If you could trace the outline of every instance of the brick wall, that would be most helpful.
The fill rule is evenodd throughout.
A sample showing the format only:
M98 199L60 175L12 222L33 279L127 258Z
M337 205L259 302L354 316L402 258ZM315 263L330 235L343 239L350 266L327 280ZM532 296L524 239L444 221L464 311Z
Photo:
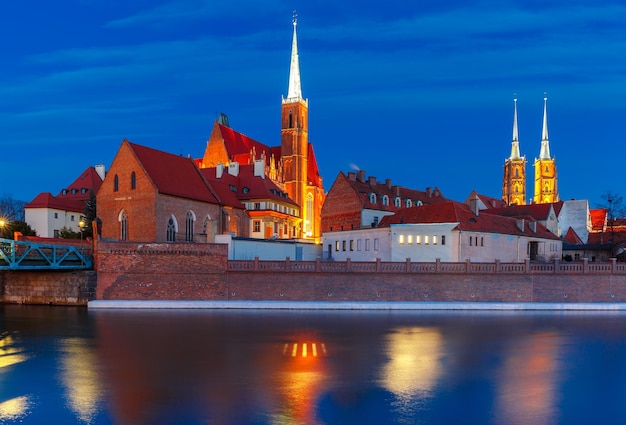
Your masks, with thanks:
M361 225L361 212L363 207L358 195L344 174L340 172L328 193L326 196L321 212L322 232L353 229L359 229Z
M88 301L95 298L96 280L96 272L92 271L4 271L0 272L0 302L7 303L42 304L77 305L86 305Z
M96 263L98 273L98 280L96 298L102 300L122 299L133 300L178 300L209 299L214 300L225 299L227 293L226 288L227 246L222 244L145 243L99 242Z

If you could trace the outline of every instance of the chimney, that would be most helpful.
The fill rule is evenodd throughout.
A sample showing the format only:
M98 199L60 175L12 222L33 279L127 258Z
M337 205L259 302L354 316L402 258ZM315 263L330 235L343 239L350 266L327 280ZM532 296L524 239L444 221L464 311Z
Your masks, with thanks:
M429 187L426 188L426 193L427 197L432 197L431 188Z
M369 176L368 181L369 185L371 186L375 186L376 184L376 178L373 176Z
M356 181L356 173L354 172L348 172L347 178L348 176L349 181L353 181L352 182Z
M469 198L468 204L470 205L468 205L472 213L476 216L480 215L479 214L479 201L478 197L474 197L470 199Z
M392 190L393 190L395 196L398 197L400 196L400 186L396 186L398 185L394 186L393 186Z
M365 183L365 171L363 170L358 170L357 173L357 180L361 182L361 183Z
M385 183L388 189L391 189L392 187L391 183L391 179L387 179L386 178Z
M224 165L220 163L216 165L216 178L219 179L222 177L224 169Z
M105 177L105 165L101 164L94 166L96 172L100 177L103 181Z
M265 178L265 162L263 159L259 159L254 161L254 176L257 177Z
M517 219L517 225L518 229L524 232L525 226L525 221L522 217L522 219Z
M238 176L239 172L239 163L237 162L230 162L228 166L228 174L235 176Z

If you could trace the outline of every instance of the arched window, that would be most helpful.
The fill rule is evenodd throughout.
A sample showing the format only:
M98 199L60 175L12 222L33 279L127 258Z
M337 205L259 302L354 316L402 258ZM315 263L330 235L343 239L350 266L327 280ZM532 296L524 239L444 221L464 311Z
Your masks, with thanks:
M377 200L376 195L377 194L371 193L369 197L370 199L370 203L375 204L376 204Z
M167 225L166 234L166 238L167 242L175 242L176 240L177 227L177 223L175 218L174 215L171 215L168 220Z
M401 206L401 199L398 197L397 196L394 200L394 205L398 208L402 207Z
M382 202L383 206L388 206L389 202L389 197L387 195L383 195Z
M291 110L289 111L288 120L289 118L288 128L293 128L293 114Z
M418 199L415 203L416 206L421 206L424 204L419 200Z
M136 189L136 173L133 171L131 174L131 189Z
M547 164L545 167L545 172L548 173L549 172L549 168Z
M412 206L412 201L410 199L406 199L405 204L407 208L413 207Z
M519 169L517 168L515 168L515 177L519 177Z
M307 236L312 236L313 232L312 220L314 216L313 205L313 195L310 193L308 193L306 199L306 207L304 217L305 221L304 222L304 231Z
M186 215L186 226L185 241L188 242L193 242L194 238L194 231L195 215L192 211L188 211Z
M125 241L129 240L128 239L128 215L126 211L122 210L119 215L118 219L120 223L120 240Z
M114 187L113 189L116 193L119 189L119 180L118 175L115 175L114 177L114 181L113 185Z

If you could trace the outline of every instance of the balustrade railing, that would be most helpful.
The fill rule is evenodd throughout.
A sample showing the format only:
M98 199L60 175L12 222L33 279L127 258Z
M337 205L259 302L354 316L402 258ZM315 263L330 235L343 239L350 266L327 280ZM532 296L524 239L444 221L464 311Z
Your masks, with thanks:
M492 263L466 261L462 262L442 262L438 260L434 262L413 262L408 259L402 262L383 262L378 259L372 262L356 262L349 259L345 261L323 261L319 259L315 261L294 261L289 259L268 261L256 258L252 260L228 260L228 270L232 272L292 272L315 273L412 273L469 274L473 273L486 274L626 274L626 263L617 263L614 258L607 262L590 262L585 259L579 262L564 262L557 260L547 263L526 261L522 263L503 263L497 260Z

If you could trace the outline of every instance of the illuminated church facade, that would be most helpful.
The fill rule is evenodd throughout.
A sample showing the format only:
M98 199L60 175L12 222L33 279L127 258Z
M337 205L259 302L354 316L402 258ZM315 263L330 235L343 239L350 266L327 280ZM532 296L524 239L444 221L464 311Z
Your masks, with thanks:
M547 97L544 97L542 134L540 156L534 160L534 196L531 203L540 204L551 203L559 201L556 161L550 154L547 119ZM527 181L526 170L526 158L520 154L519 137L517 113L517 99L514 99L514 111L511 155L505 160L502 195L503 201L508 205L526 205L526 185Z
M230 128L226 116L221 116L215 123L202 159L198 163L199 168L209 168L221 165L227 167L230 163L253 164L260 159L265 162L265 174L299 206L301 220L296 228L288 233L290 237L301 238L318 242L321 238L321 210L325 195L320 174L312 145L308 139L308 100L302 97L296 27L297 21L294 16L292 46L288 92L287 97L282 99L281 136L281 146L270 147Z

